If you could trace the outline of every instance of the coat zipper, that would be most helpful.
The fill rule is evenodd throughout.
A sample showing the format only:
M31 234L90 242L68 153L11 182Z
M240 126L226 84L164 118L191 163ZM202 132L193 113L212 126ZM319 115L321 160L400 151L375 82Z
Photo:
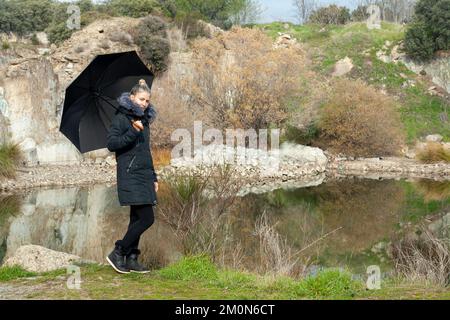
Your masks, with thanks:
M129 165L128 166L127 171L128 173L130 169L133 162L134 162L136 155L134 155Z

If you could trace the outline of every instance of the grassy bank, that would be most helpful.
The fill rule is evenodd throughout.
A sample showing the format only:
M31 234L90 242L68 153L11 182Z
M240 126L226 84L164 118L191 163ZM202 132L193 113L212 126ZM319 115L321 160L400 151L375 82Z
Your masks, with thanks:
M279 32L288 33L299 41L305 44L308 52L312 59L314 70L325 77L329 77L336 62L346 57L351 58L354 68L346 76L353 79L360 79L385 91L396 98L400 105L401 118L405 128L408 143L412 144L415 140L428 134L437 133L442 135L445 141L450 141L450 128L447 123L440 120L440 115L448 111L449 103L445 99L437 96L428 95L428 83L411 71L402 63L385 63L377 58L377 53L380 49L388 56L392 49L404 38L405 26L386 22L382 22L382 29L369 30L364 22L356 22L343 25L332 25L322 26L313 24L299 25L290 24L286 29L284 23L276 23L256 25L273 38L277 37ZM407 81L415 81L414 85L405 85ZM384 47L387 41L388 45Z
M69 290L66 285L66 279L65 269L48 273L38 274L28 272L16 267L0 268L0 290L4 285L14 289L14 298L51 299L426 299L430 298L445 299L450 299L450 292L444 288L432 287L425 284L409 284L396 280L383 281L381 290L366 290L362 281L353 280L350 273L335 269L324 270L315 275L302 280L297 280L279 276L275 277L258 275L239 271L217 269L207 258L198 256L183 259L179 262L159 270L154 270L148 274L135 274L119 275L108 266L95 264L81 265L81 289L75 289Z

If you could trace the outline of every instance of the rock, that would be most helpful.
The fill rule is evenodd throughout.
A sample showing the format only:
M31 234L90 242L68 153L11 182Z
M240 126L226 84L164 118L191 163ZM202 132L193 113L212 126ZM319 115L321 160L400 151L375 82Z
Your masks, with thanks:
M82 159L80 154L78 150L73 144L66 140L49 140L44 142L37 145L37 157L40 164L70 164L79 163Z
M440 134L431 134L433 135L428 135L425 137L425 141L430 142L441 142L443 138Z
M32 138L28 137L20 143L19 146L24 156L24 160L26 165L30 165L33 166L37 164L38 162L37 151L35 142Z
M409 79L402 83L401 88L414 87L415 85L415 80L413 80Z
M116 161L112 156L108 156L105 160L106 164L110 166L112 166L116 165Z
M346 74L352 70L353 66L352 61L349 57L345 57L345 58L338 61L335 65L334 70L332 74L332 76L336 77L337 76L341 76Z
M64 268L82 260L79 256L56 251L37 245L25 245L18 248L12 256L5 261L4 266L12 266L17 265L28 271L35 272L46 272L59 269Z
M402 53L399 53L399 46L397 45L395 45L392 50L391 53L391 57L394 63L397 63L402 56Z
M50 43L49 42L47 34L44 32L37 32L36 35L37 39L39 43L40 44L46 46Z
M49 54L50 53L50 49L48 48L38 48L38 51L39 55Z
M215 37L223 33L224 31L220 28L204 21L198 19L197 24L203 31L203 33L206 37L211 38Z
M284 33L278 33L279 35L277 39L275 41L273 47L276 48L287 48L293 46L298 45L297 40L297 39L292 37L290 34Z
M376 52L376 54L377 58L383 62L388 63L392 61L390 56L386 55L384 51L382 50L380 50Z

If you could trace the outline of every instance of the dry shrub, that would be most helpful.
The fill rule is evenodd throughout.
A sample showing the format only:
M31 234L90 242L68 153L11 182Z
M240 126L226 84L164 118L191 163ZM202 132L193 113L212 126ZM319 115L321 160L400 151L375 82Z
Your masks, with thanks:
M152 89L152 100L158 113L156 120L151 126L152 144L158 148L169 148L173 146L175 142L171 141L171 135L174 130L180 128L192 128L194 119L198 119L190 106L184 100L184 85L181 80L175 77L169 76L169 73L165 73L160 77L156 79Z
M450 198L450 180L437 181L429 179L421 179L413 183L418 190L423 196L425 202L436 201L442 201Z
M430 232L426 230L419 239L415 240L407 239L400 240L394 243L392 252L396 271L399 275L404 277L408 280L415 281L423 281L432 284L444 287L450 285L450 254L449 239L441 239L437 237Z
M315 144L324 147L328 147L335 152L342 153L348 155L363 157L385 155L395 155L399 153L399 146L403 144L405 139L399 114L394 101L390 98L380 93L374 88L359 80L337 79L332 84L332 91L322 110L319 123L320 135Z
M255 224L254 235L258 238L259 242L258 249L259 247L259 272L263 274L280 275L299 277L304 274L306 269L305 264L300 264L300 258L299 253L302 251L294 251L288 242L275 229L275 224L270 223L265 213L264 212Z
M152 152L153 164L154 162L155 167L165 166L170 164L171 156L171 151L170 149L166 149L158 148L153 151Z
M18 143L7 142L4 144L0 145L0 179L7 178L16 178L16 169L19 165L24 159L23 153Z
M231 241L230 232L226 219L228 210L234 202L242 185L234 169L229 166L218 166L213 168L205 169L201 174L196 172L177 173L167 177L160 193L161 203L159 211L162 220L171 228L181 247L184 254L208 254L216 262L228 262L225 256L231 257L235 264L240 261L240 250L234 246L235 242Z
M444 148L444 147L441 143L437 142L427 142L426 146L422 149L416 154L416 158L420 161L424 163L430 163L445 162L450 163L450 151Z
M285 48L273 49L272 40L260 30L235 27L229 31L211 39L198 39L193 44L195 70L190 91L190 103L206 112L213 126L217 128L237 127L245 129L252 128L256 129L265 128L271 125L279 126L287 119L289 106L295 103L300 85L299 78L302 70L306 69L303 51L297 48Z
M133 38L129 33L122 30L114 30L114 32L111 32L109 36L109 39L114 42L118 42L127 45L133 45L134 41L133 42Z
M167 30L167 38L170 44L171 51L174 52L181 52L186 50L187 48L187 40L181 29L174 27Z

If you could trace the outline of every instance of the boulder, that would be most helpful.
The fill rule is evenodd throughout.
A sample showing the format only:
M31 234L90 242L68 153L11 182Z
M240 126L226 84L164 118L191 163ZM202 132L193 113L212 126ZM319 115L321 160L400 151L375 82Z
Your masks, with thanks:
M443 138L440 134L431 134L433 135L428 135L425 137L425 141L430 142L441 142Z
M78 256L62 252L55 251L38 245L25 245L18 248L12 256L6 259L4 266L12 266L17 265L28 271L35 272L46 272L59 269L64 268L77 262L81 262L81 258Z
M345 58L338 61L335 65L334 70L332 74L333 77L336 77L344 75L351 71L353 68L352 60L348 57L345 57Z

